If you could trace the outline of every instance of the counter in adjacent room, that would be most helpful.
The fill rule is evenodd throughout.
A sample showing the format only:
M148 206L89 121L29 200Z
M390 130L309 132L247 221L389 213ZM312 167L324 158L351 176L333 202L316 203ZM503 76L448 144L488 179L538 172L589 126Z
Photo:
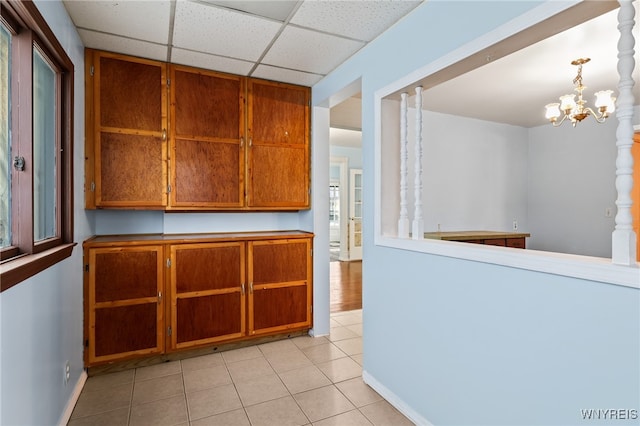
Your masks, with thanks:
M435 239L462 242L501 246L516 248L526 248L526 242L525 238L530 237L530 233L522 233L498 231L451 231L449 232L424 232L424 238L429 239Z

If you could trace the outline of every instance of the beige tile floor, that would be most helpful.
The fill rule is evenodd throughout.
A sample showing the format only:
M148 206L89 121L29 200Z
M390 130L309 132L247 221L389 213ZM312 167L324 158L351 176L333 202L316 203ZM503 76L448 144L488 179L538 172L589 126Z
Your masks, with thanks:
M303 425L326 426L357 426L362 425L391 426L414 425L410 421L362 381L362 310L332 313L330 337L315 338L304 336L198 357L88 378L67 426L99 425L104 426L156 426L169 425L192 426L271 426Z

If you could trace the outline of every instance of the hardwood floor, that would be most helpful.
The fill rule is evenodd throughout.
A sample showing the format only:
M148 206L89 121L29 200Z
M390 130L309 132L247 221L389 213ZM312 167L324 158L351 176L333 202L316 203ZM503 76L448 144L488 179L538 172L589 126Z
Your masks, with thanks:
M343 262L335 261L330 263L330 309L331 313L350 310L362 309L362 261Z

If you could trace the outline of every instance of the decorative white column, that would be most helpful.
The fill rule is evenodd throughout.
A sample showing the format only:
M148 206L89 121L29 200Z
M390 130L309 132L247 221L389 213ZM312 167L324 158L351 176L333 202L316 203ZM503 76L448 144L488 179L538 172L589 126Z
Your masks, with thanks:
M416 95L415 104L416 113L415 122L416 129L415 150L415 169L414 194L415 202L414 217L412 225L412 239L424 239L424 225L422 207L422 85L415 88Z
M401 94L400 117L400 214L398 222L398 238L409 238L409 224L407 204L407 200L408 184L407 179L408 169L407 165L408 161L408 122L407 118L408 110L408 95L405 91Z
M632 73L635 65L634 54L635 40L632 33L635 13L631 0L619 0L620 6L618 17L620 36L618 44L618 71L620 78L618 86L617 110L616 115L619 122L616 133L616 144L618 151L616 166L617 213L615 217L615 229L612 236L612 263L622 265L635 266L637 253L636 236L632 226L631 206L632 206L631 192L633 184L633 158L631 152L633 141L633 113L634 97L632 91L634 83Z

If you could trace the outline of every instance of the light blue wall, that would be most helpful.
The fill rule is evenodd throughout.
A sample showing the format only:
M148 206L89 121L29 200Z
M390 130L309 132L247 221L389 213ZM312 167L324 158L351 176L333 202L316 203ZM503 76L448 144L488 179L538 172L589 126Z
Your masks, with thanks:
M96 233L100 235L117 234L172 233L240 232L251 231L294 230L301 228L299 217L300 212L274 213L264 212L250 213L246 212L234 213L202 213L198 212L180 213L166 213L159 211L102 210L95 212L97 216L97 224Z
M364 192L365 201L363 279L364 342L364 371L400 406L412 415L416 421L455 425L582 424L580 409L601 408L639 409L640 391L640 292L636 289L565 277L378 246L374 245L374 187L366 186ZM332 96L353 81L362 77L363 121L363 165L365 182L374 182L374 92L540 4L532 2L457 2L429 1L421 5L411 14L317 84L313 91L314 102L320 108L330 106ZM417 40L422 40L421 49L412 48ZM621 419L617 424L631 424Z
M84 50L77 33L61 1L36 1L38 8L75 65L74 94L74 197L76 201L74 211L74 237L77 244L71 257L0 294L0 341L1 353L0 425L53 425L58 423L82 372L83 364L83 350L82 333L83 320L82 253L81 242L93 233L94 221L91 212L84 212L83 205L84 148ZM70 382L65 386L63 382L64 365L67 359L70 363L71 373Z
M362 169L362 148L351 147L335 146L331 145L330 148L330 155L333 157L344 157L348 158L348 168L351 169ZM339 174L337 177L339 178Z

